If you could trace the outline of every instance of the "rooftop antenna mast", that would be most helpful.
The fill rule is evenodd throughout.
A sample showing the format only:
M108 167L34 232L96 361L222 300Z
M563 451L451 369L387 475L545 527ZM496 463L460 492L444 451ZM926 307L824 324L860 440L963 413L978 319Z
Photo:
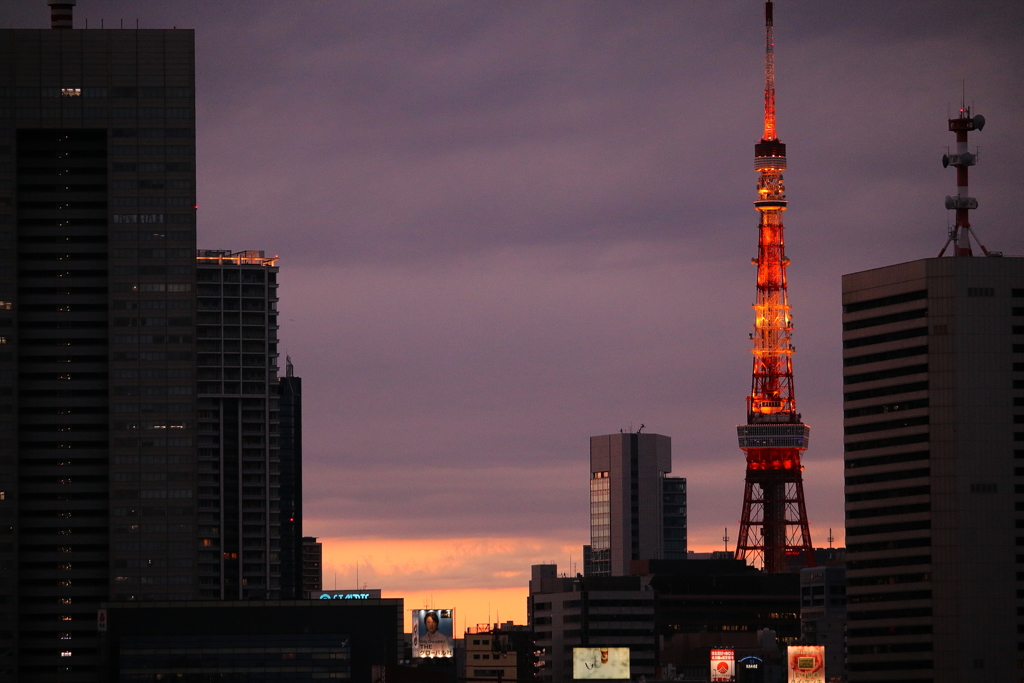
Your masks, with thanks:
M968 169L977 162L977 155L969 153L968 144L968 133L975 130L981 131L986 123L982 115L971 115L971 107L966 105L964 92L962 98L958 117L949 119L949 130L956 134L957 149L955 154L945 154L942 158L943 167L953 166L957 173L957 195L945 197L945 206L947 210L955 210L955 225L949 229L947 240L939 254L941 258L952 242L953 246L952 255L958 257L964 256L968 257L973 256L970 240L972 233L969 218L969 211L979 208L977 199L969 196ZM974 240L986 256L1000 255L996 252L989 252L974 234Z

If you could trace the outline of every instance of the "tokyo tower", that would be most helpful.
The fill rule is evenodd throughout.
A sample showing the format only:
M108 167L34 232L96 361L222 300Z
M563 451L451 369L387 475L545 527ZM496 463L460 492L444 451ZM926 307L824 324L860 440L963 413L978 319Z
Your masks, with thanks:
M737 426L739 445L746 455L746 476L741 524L737 541L736 558L762 565L765 573L788 571L791 556L805 566L815 566L803 491L801 455L808 446L810 429L796 411L792 364L792 339L793 321L788 303L784 243L783 212L787 207L782 171L786 170L786 148L776 135L774 75L773 2L765 2L766 38L764 111L764 131L760 142L755 145L755 169L759 174L755 204L759 217L758 257L752 262L757 266L757 291L753 340L753 366L751 391L747 399L747 424Z

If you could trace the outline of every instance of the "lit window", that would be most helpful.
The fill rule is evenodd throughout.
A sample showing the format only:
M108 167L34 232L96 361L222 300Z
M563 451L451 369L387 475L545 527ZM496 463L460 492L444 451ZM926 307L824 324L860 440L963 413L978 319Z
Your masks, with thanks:
M0 301L0 310L11 310L12 302L6 301Z
M63 640L70 640L71 638L71 633L67 632L64 632L59 634L60 639Z
M81 88L61 88L61 97L79 97L82 93ZM69 652L67 656L71 656Z
M61 651L60 656L63 657L70 657L72 656L72 652L70 651Z
M73 617L70 615L62 615L60 619L63 621L72 621Z

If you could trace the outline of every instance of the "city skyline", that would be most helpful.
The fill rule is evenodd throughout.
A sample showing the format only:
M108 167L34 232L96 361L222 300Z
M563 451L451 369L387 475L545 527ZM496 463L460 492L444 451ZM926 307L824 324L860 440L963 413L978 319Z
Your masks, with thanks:
M644 425L676 441L675 474L688 478L691 549L719 549L723 526L735 539L744 462L733 441L747 390L755 225L749 152L761 129L762 3L509 5L429 4L247 5L248 12L167 2L139 17L141 27L196 29L199 247L263 249L282 258L281 336L305 383L306 533L325 541L325 585L337 570L340 589L352 583L357 559L362 583L400 593L499 589L525 595L530 563L554 559L561 567L587 539L587 436ZM988 126L971 141L983 149L972 179L975 230L989 250L1024 253L1013 219L1011 183L1021 175L1022 61L1013 43L1024 9L996 2L959 21L954 3L862 3L855 8L783 1L776 6L779 130L795 162L785 181L794 208L786 215L800 410L813 431L805 483L813 539L822 547L830 529L843 540L839 274L937 255L946 238L943 199L955 186L939 161L949 142L945 123L963 88ZM115 23L136 7L86 0L76 7L75 28ZM16 28L47 27L46 4L24 2L0 15Z

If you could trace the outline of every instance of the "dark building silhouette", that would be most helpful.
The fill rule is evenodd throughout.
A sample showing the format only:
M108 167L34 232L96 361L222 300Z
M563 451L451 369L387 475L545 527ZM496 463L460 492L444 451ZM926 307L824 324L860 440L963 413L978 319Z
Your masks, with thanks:
M847 584L847 672L850 681L897 680L915 681L1013 680L1019 677L1024 630L1020 588L1024 569L1024 520L1024 324L1024 258L1014 257L971 258L963 240L958 257L922 259L843 276L843 347Z
M302 490L302 401L301 378L295 376L291 358L286 358L286 374L278 381L279 419L280 499L280 535L281 599L303 598Z
M316 537L302 537L302 592L304 597L316 597L322 589L322 544L318 543Z
M403 652L404 600L374 598L356 601L320 600L233 601L181 603L113 603L105 606L107 617L106 629L100 633L103 657L103 681L243 681L255 683L288 681L333 680L367 681L378 680L373 671L396 665Z
M184 600L196 597L195 346L195 257L194 33L190 30L0 30L0 483L0 681L94 681L100 661L95 617L100 603L109 600ZM55 25L71 26L70 5L55 13Z
M277 261L260 251L239 252L200 250L197 259L197 355L199 507L199 571L200 597L211 599L279 598L281 565L277 375Z

